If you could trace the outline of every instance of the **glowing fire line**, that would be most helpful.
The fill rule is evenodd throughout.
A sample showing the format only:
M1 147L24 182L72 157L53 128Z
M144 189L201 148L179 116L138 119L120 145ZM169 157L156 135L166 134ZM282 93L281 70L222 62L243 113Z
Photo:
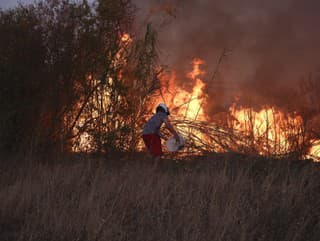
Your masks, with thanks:
M282 112L274 107L266 107L256 112L251 108L240 108L234 103L229 109L229 114L234 117L234 120L229 128L242 134L245 138L240 144L253 145L256 150L259 154L266 155L271 153L282 154L293 148L292 145L292 137L297 136L302 132L300 128L303 122L301 116L297 115L292 116L286 115ZM161 96L153 101L153 110L161 102L166 102L176 119L182 119L190 122L195 121L200 121L210 123L210 119L204 109L207 104L208 98L205 92L206 84L202 79L206 73L201 67L206 63L199 58L195 58L192 62L193 66L192 70L185 76L194 83L192 89L189 91L179 85L175 72L163 75L160 79L163 86ZM80 137L76 146L72 147L74 151L81 151L91 147L91 136L85 132ZM320 140L312 140L313 144L310 149L309 153L306 157L314 158L320 161ZM203 133L198 130L193 130L186 126L181 127L184 133L190 133L199 140L209 141ZM124 34L119 38L124 47L130 44L132 40L129 34ZM217 151L224 151L214 143L208 143L208 145L214 146ZM121 48L115 61L121 61L122 53ZM301 145L302 139L298 137L295 142ZM92 75L87 75L88 80L92 80ZM83 122L85 121L80 119L79 126Z
M255 111L251 108L239 108L235 103L229 108L229 113L235 119L230 128L249 137L247 145L253 145L260 155L276 154L281 155L291 151L296 145L301 145L303 139L300 134L302 133L301 127L303 123L302 117L296 114L292 115L286 114L274 107L267 107L263 108L259 111ZM171 76L163 76L165 82L169 83L168 87L162 91L163 96L155 101L155 105L164 99L171 109L176 110L174 114L179 118L190 120L210 121L203 108L206 104L206 97L204 93L205 85L201 78L207 73L200 68L205 62L200 59L193 59L193 70L185 75L190 79L194 81L194 88L189 92L179 86L175 73L171 73ZM310 150L310 155L320 159L320 140L314 144ZM192 134L201 139L205 139L202 133L194 130ZM292 140L293 137L297 139Z

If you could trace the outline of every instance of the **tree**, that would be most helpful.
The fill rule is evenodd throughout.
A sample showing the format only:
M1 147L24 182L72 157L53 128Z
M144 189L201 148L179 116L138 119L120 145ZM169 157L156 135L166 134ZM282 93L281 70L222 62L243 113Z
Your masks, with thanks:
M151 97L160 86L159 80L155 77L159 67L157 63L158 57L156 47L156 32L148 25L145 34L142 39L133 40L128 36L118 38L119 42L113 50L117 50L107 66L105 74L100 80L92 79L92 86L97 86L84 103L84 107L75 127L77 135L77 145L80 150L84 150L88 147L97 151L111 152L112 151L132 151L136 150L140 137L140 133L141 123L145 116L146 112L151 110L147 104ZM81 140L84 133L87 134L89 139L85 140ZM81 141L85 142L81 148Z
M0 150L15 150L30 141L29 137L36 133L36 123L39 121L37 116L41 108L42 88L42 79L44 67L45 49L42 40L42 31L39 27L39 20L31 8L25 8L21 6L13 10L3 11L0 12L0 80L1 85L0 96Z
M0 39L1 53L0 62L1 100L0 145L3 150L34 150L47 151L54 150L69 151L85 133L91 136L95 150L107 151L111 149L132 150L136 147L138 133L137 126L145 111L145 103L154 88L157 56L155 45L156 41L156 33L149 25L143 40L125 41L123 36L131 36L134 8L130 0L97 0L91 5L85 0L81 2L47 0L25 6L21 5L13 10L0 11L0 34L5 37Z

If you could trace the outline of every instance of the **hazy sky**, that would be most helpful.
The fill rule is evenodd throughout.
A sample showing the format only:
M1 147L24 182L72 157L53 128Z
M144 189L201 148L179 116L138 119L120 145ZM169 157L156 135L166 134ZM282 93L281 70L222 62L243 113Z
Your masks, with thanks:
M207 91L212 101L212 112L222 107L228 106L236 93L241 95L244 103L258 104L272 103L276 105L285 107L288 103L292 104L296 100L292 98L293 90L298 89L298 81L312 73L319 73L320 39L320 30L317 25L320 21L320 1L316 0L241 0L173 0L169 1L151 0L133 0L138 7L137 18L142 22L152 21L159 32L159 49L161 53L161 63L177 71L180 82L188 85L189 81L185 76L186 72L190 70L192 59L196 57L203 59L206 63L202 68L208 73L205 79L207 83ZM222 62L218 77L213 81L211 80L218 58L224 48L230 50ZM15 0L0 0L0 7L13 6Z
M5 9L13 7L17 5L18 1L14 0L0 0L0 7ZM31 2L27 0L22 0L21 2L23 3L27 2Z

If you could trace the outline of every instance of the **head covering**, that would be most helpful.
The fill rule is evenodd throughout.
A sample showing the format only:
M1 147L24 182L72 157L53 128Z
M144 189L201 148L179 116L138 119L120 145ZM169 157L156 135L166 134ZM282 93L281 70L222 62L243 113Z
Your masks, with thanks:
M157 107L158 109L159 107L163 109L167 115L170 115L170 112L168 106L164 103L160 103Z

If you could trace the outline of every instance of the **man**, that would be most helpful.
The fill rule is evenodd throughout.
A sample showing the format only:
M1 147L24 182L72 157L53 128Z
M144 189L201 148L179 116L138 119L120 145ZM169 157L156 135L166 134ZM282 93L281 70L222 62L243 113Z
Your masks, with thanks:
M147 148L150 154L154 157L156 163L156 165L163 153L162 151L161 140L160 128L164 122L166 127L174 136L176 140L176 143L180 141L178 133L175 130L171 124L168 118L170 114L169 109L166 104L162 103L161 103L156 107L156 112L149 120L145 125L143 129L142 136L142 137Z

